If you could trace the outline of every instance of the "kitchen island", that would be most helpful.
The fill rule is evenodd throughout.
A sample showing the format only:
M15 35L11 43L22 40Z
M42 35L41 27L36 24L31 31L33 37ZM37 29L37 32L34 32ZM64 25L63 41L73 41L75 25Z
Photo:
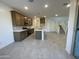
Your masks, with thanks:
M43 28L39 28L34 30L35 31L35 35L36 39L43 40L45 39L45 30Z

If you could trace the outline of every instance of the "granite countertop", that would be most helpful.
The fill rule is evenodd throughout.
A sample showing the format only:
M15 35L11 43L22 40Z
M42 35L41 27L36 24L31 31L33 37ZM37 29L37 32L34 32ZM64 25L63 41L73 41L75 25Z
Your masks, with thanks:
M24 26L17 26L13 27L13 32L19 32L26 31L28 29L23 29ZM31 29L34 27L31 26L30 28L29 26L25 28Z
M19 32L26 31L28 29L14 29L13 32Z
M45 28L36 28L35 31L45 31Z

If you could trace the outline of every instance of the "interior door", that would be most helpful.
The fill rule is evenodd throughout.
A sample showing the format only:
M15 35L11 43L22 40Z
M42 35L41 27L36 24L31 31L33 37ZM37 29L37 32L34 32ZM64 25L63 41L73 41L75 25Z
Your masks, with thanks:
M79 59L79 30L78 30L76 35L76 39L74 52L74 56L78 59Z
M75 38L74 51L74 57L75 55L76 59L79 59L79 7L78 10L78 14L77 19L76 32Z

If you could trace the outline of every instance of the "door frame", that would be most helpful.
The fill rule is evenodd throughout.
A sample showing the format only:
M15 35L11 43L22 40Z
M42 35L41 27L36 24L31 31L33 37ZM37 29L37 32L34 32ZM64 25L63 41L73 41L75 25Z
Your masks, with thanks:
M73 50L73 56L75 57L74 53L75 54L74 52L76 43L76 40L77 28L78 23L77 23L79 16L78 18L79 14L79 6L77 6L76 17L75 24L74 28L75 26L74 30L75 28L74 39L73 47L74 45ZM78 2L79 4L79 1Z

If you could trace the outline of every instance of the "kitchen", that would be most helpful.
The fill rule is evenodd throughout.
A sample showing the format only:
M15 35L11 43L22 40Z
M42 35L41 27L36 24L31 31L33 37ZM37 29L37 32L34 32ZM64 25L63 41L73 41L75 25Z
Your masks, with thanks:
M43 33L44 31L42 31L42 28L44 28L44 25L45 25L45 17L41 17L41 18L34 17L34 18L28 17L28 16L24 16L23 14L19 13L17 11L11 11L11 15L12 15L12 24L13 24L14 39L15 41L21 41L23 40L29 36L34 33L34 31L35 31L35 33L37 33L36 36L37 40L38 38L44 40L44 37L41 36L44 36L44 34ZM34 21L36 20L37 22L36 22L36 25ZM40 33L39 33L39 30L41 29ZM39 25L37 26L37 24ZM39 36L39 35L41 35ZM39 23L39 24L38 24ZM35 30L34 29L35 29ZM38 33L37 32L38 32ZM39 34L38 33L39 33ZM37 35L38 34L38 35Z
M72 12L70 14L72 14L70 18L69 23L68 23L68 20L69 16L68 18L69 13L68 12L69 8L65 6L63 6L64 3L68 3L69 4L68 2L63 0L64 1L47 0L49 1L36 0L32 3L28 1L22 0L6 0L8 1L4 0L0 0L0 17L1 15L0 20L1 18L0 22L1 26L0 24L0 32L1 30L0 39L0 59L27 59L25 58L30 59L74 59L73 56L68 55L67 52L70 53L71 53L71 44L70 45L66 45L69 43L71 43L72 40L72 35L70 36L68 36L70 33L71 35L72 31L69 32L69 30L68 30L68 34L67 34L66 29L67 29L67 25L69 24L69 28L70 30L74 28L70 28L73 27L72 24L75 21L71 21L76 19L74 19L75 15L74 17L76 6L75 8L74 3L76 3L76 1L74 0L72 2L72 6L74 6L70 8ZM65 34L62 34L58 31L60 30L59 25L63 25L62 26L65 32ZM66 33L67 35L67 39L67 40L66 39ZM43 39L48 38L45 40ZM68 42L67 43L65 42L67 41ZM45 3L48 2L50 3ZM47 36L44 35L46 34ZM73 20L72 18L73 16ZM47 31L47 35L46 33ZM56 12L57 11L59 12ZM33 34L35 35L32 35ZM40 40L37 40L38 39Z

